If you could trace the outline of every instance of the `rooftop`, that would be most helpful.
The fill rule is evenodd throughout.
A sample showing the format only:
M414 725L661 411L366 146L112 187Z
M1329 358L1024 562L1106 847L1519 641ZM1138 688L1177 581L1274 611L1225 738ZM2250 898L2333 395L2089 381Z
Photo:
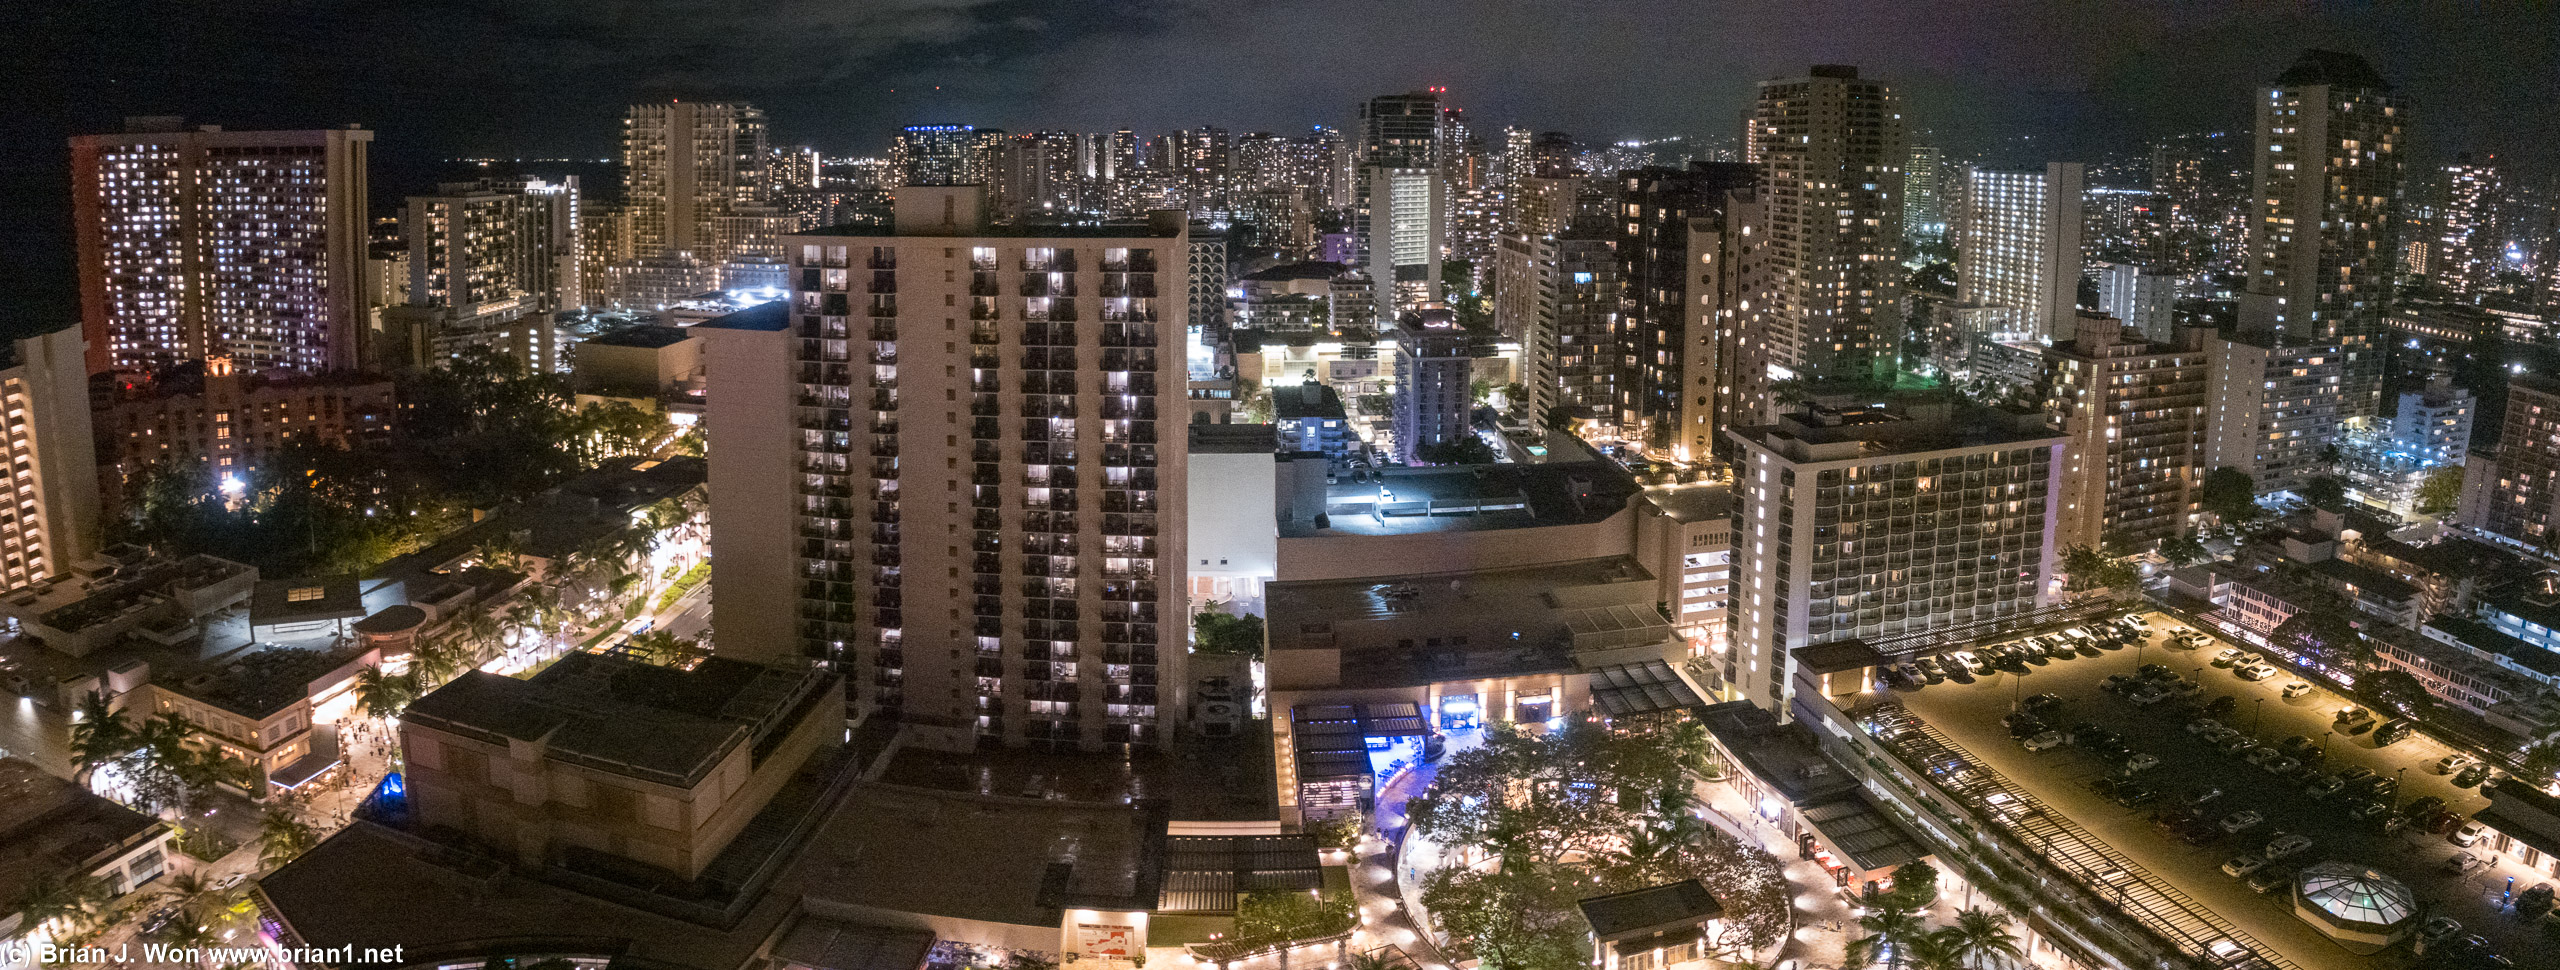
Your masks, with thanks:
M365 652L359 647L350 646L334 650L275 648L249 652L226 664L169 681L154 680L158 686L251 719L263 719L310 696L312 683L356 661Z
M1329 280L1342 274L1346 269L1342 263L1323 261L1310 261L1276 266L1245 275L1241 280L1249 282L1280 282L1296 280Z
M1648 487L1642 492L1652 506L1674 520L1685 523L1730 517L1736 505L1735 497L1730 487L1720 484L1689 484Z
M1272 653L1300 650L1340 650L1340 681L1372 687L1419 686L1456 677L1474 678L1575 670L1576 651L1659 644L1670 636L1670 625L1652 604L1651 574L1631 557L1621 556L1528 567L1374 579L1276 582L1264 588ZM1415 636L1422 617L1430 617L1428 638ZM1311 685L1274 684L1282 689Z
M1033 240L1126 239L1170 239L1187 229L1187 225L1175 222L1159 228L1143 221L1094 225L1075 225L991 223L950 234L899 234L892 219L887 227L865 223L847 223L789 234L788 238L812 237L889 239L984 238L1007 238Z
M1694 878L1642 889L1579 900L1577 906L1596 937L1606 942L1690 928L1723 915L1724 906Z
M1271 424L1216 424L1195 423L1187 425L1190 454L1250 454L1273 455L1277 448L1276 430Z
M690 788L736 745L764 740L809 693L830 680L814 670L794 671L713 656L689 671L603 655L572 652L529 681L472 670L412 703L402 717L403 723L504 744L508 740L544 742L551 756L607 771Z
M647 349L663 349L696 337L688 328L654 325L639 325L605 333L584 341L580 346L599 346ZM731 314L700 325L708 326L733 317L756 312L766 306L784 306L787 321L787 305L782 301L773 301L753 309Z
M1313 522L1281 523L1282 538L1303 538L1328 535L1390 535L1416 532L1477 531L1598 523L1624 511L1639 487L1621 467L1603 460L1382 470L1375 482L1342 481L1327 488L1326 520L1322 528Z
M724 330L731 329L776 332L788 330L790 326L790 308L787 301L775 300L703 322L692 329L705 329Z
M1773 714L1745 701L1732 701L1708 706L1699 718L1721 747L1739 759L1753 776L1775 787L1798 807L1818 804L1856 789L1857 782L1842 772L1821 754L1812 735L1801 721L1781 725Z
M2426 625L2450 635L2470 648L2504 657L2520 666L2546 677L2560 677L2560 653L2509 635L2489 624L2469 617L2445 616L2426 621Z
M259 626L360 617L366 615L359 581L352 573L287 580L265 580L256 584L251 597L250 608L252 623Z
M1331 419L1339 420L1346 417L1346 411L1339 395L1331 386L1311 381L1295 386L1278 386L1270 389L1275 417L1280 420Z
M1163 803L1151 800L1116 804L987 796L867 784L854 790L806 847L802 864L825 873L825 884L808 890L830 901L885 910L1055 929L1064 908L1147 910L1158 904L1165 869L1167 812Z
M1828 407L1810 403L1800 412L1782 416L1780 423L1731 429L1728 433L1799 462L1859 460L1986 446L2055 444L2067 440L2046 427L2042 413L1976 407L1951 400L1928 397L1915 397L1853 407Z
M30 884L53 877L88 874L108 857L134 845L164 826L157 820L92 793L67 780L46 773L31 762L13 757L0 759L0 915L14 912Z

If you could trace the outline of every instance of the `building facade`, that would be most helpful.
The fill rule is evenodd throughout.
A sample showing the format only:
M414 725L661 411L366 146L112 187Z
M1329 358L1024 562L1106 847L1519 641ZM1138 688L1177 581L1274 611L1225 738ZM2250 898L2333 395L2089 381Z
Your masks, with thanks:
M2203 472L2198 462L2204 441L2209 332L2191 328L2179 344L2153 343L2111 316L2084 313L2076 317L2076 337L2054 344L2044 355L2050 374L2047 410L2058 416L2071 444L2064 450L2056 546L2099 548L2110 538L2123 545L2145 548L2189 531Z
M1773 362L1786 370L1782 376L1836 382L1889 380L1900 350L1902 192L1907 151L1899 97L1892 85L1860 77L1855 66L1817 65L1804 77L1761 81L1750 122L1748 152L1760 170L1771 238L1766 256L1774 277L1769 326Z
M186 131L175 118L130 119L127 133L76 137L71 141L74 229L89 371L148 371L226 353L246 368L317 372L358 367L371 297L366 291L368 197L367 160L373 133L361 128L295 131L225 131L214 125Z
M1178 340L1184 332L1186 223L1170 213L1143 224L1077 229L989 225L982 186L904 190L893 231L873 235L788 237L792 297L701 325L712 398L708 433L724 441L712 468L716 607L725 618L717 650L754 657L811 656L846 670L856 710L899 719L919 744L960 751L981 744L1118 751L1161 744L1180 712L1187 645L1183 521L1186 448L1158 431L1183 427L1189 410Z
M121 495L125 485L157 464L181 473L201 473L229 490L245 488L272 458L297 445L345 448L388 440L395 425L398 405L395 385L388 379L354 373L315 376L255 375L241 371L226 357L207 360L200 381L177 380L124 385L94 411L93 423L100 459L110 462L97 470L108 496Z
M625 248L632 259L682 252L717 264L729 254L713 251L713 221L759 203L766 188L765 167L769 160L766 118L760 109L738 102L676 102L631 105L626 115L623 136Z
M2066 340L2073 329L2082 258L2084 168L2080 163L2054 162L2040 170L2020 171L1977 168L1971 171L1962 214L1964 244L1956 261L1957 299L1960 303L2008 308L2014 312L2007 328L1988 334L1994 340Z
M2147 264L2100 261L2093 265L2098 293L2097 310L2121 321L2128 327L2140 332L2146 340L2163 343L2171 341L2175 335L2175 307L2178 296L2178 279L2172 272Z
M2341 363L2338 418L2360 426L2377 416L2384 375L2386 319L2399 249L2398 197L2404 161L2402 135L2407 107L2359 56L2311 49L2259 94L2256 110L2256 145L2248 233L2247 284L2240 298L2240 327L2247 332L2276 334L2284 343L2334 346Z
M1452 312L1443 307L1428 307L1406 313L1396 329L1393 417L1394 446L1399 460L1407 465L1424 463L1425 448L1456 443L1471 434L1471 339L1457 323Z
M69 574L72 565L99 550L102 526L96 442L92 434L88 379L80 329L72 328L16 341L0 370L0 409L6 412L5 456L11 475L0 497L0 588L14 589Z
M2271 334L2219 334L2209 340L2208 397L2203 467L2208 471L2229 466L2249 474L2261 495L2299 488L2326 470L2322 452L2337 439L2344 365L2338 344L2282 344Z
M1738 447L1731 649L1726 679L1741 698L1786 717L1797 685L1795 649L1855 640L1890 657L1926 646L1933 639L2029 619L2049 603L2066 437L2046 430L2041 414L2000 411L1958 412L1945 402L1833 410L1813 405L1774 424L1726 430Z

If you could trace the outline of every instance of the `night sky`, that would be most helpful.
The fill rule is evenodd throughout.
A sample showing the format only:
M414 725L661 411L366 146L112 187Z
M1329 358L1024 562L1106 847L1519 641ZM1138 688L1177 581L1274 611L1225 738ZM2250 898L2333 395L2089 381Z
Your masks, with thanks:
M2408 4L2152 2L2013 2L1490 0L470 0L69 2L0 4L10 77L0 88L0 137L17 149L0 158L0 299L15 319L71 314L64 137L116 128L123 114L173 114L234 128L363 125L377 130L376 206L433 178L433 161L453 155L611 155L621 105L664 96L749 99L772 117L776 143L869 152L909 122L1153 132L1193 125L1280 131L1347 122L1361 97L1441 84L1477 125L1566 130L1585 140L1731 133L1754 79L1800 73L1811 63L1851 63L1902 86L1915 127L2004 163L2094 158L2165 133L2245 125L2250 92L2310 45L2365 54L2415 102L2411 144L2422 162L2463 150L2496 151L2533 173L2552 174L2560 143L2560 15L2551 4Z

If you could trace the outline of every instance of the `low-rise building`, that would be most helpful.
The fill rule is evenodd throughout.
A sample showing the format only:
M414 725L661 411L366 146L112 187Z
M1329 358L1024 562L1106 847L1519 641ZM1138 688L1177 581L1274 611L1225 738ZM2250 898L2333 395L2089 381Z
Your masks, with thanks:
M32 920L20 906L37 886L96 878L114 897L126 897L170 871L175 831L167 824L91 792L73 782L47 774L32 762L17 758L0 758L0 901L0 970L35 970L41 965L31 944L70 942L55 935L60 925Z
M1321 453L1334 463L1344 463L1357 440L1339 394L1331 386L1311 381L1293 386L1279 386L1271 389L1274 426L1278 434L1277 447L1290 451Z
M28 637L51 649L78 658L111 644L130 633L164 644L178 644L202 636L201 623L216 612L248 600L259 577L256 568L203 554L176 561L149 556L134 547L118 546L105 551L72 575L0 593L0 615L16 621Z
M589 399L630 401L647 411L663 410L671 400L681 397L699 397L703 388L702 341L688 329L655 325L640 325L606 333L579 344L571 369L572 385L583 403Z
M228 660L187 669L155 672L144 710L181 716L200 730L199 741L224 756L251 766L275 789L292 790L321 777L343 760L335 724L355 712L354 685L358 672L381 661L378 655L364 647L352 645L330 650L277 648L251 651Z
M177 375L149 381L118 381L95 411L93 423L101 459L100 480L109 498L121 494L125 484L154 465L206 475L233 488L246 484L272 458L299 444L342 449L387 441L395 426L398 406L392 381L366 374L254 375L235 370L231 358L219 356L205 360L201 376Z

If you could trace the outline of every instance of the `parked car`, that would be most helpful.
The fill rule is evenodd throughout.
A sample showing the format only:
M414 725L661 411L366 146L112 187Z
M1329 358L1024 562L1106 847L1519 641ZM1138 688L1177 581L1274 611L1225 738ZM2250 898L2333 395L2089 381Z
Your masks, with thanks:
M2114 801L2126 807L2133 807L2156 799L2158 790L2148 785L2137 783L2118 784L2114 792Z
M2357 805L2349 811L2349 817L2356 820L2366 820L2383 814L2389 811L2390 806L2381 801L2367 801Z
M2021 703L2022 709L2040 714L2063 705L2063 700L2059 695L2048 692L2028 697Z
M2263 815L2255 810L2243 810L2226 815L2219 823L2224 831L2236 834L2261 824L2264 820Z
M2425 819L2422 828L2426 834L2443 835L2450 833L2454 828L2466 820L2463 816L2449 811L2438 810Z
M2155 755L2145 752L2134 754L2125 761L2122 770L2128 774L2137 773L2155 767L2160 763L2160 759Z
M2419 932L2419 938L2429 944L2435 944L2460 933L2463 927L2459 921L2447 916L2436 916L2425 921Z
M2132 703L2138 706L2149 706L2168 699L2172 695L2168 689L2157 686L2152 686L2135 693L2128 698Z
M2380 722L2367 718L2363 719L2345 722L2339 725L2338 729L2341 733L2352 736L2365 734L2373 730Z
M2246 886L2252 891L2261 895L2265 895L2290 884L2294 873L2290 867L2269 865L2249 875L2245 881Z
M2397 718L2385 723L2374 731L2374 740L2377 747L2388 746L2406 738L2414 732L2415 726L2413 722L2404 718Z
M1947 664L1945 668L1945 674L1948 679L1960 684L1970 684L1975 682L1976 678L1972 670L1961 664Z
M2100 689L2111 692L2119 692L2132 685L2136 682L2136 678L2122 673L2108 674L2099 684Z
M2257 682L2272 678L2280 673L2278 669L2271 665L2261 663L2240 669L2236 672L2242 679L2253 682Z
M2445 807L2446 801L2442 796L2428 795L2414 800L2402 808L2401 813L2404 817L2419 819L2428 818Z
M2174 669L2166 665L2157 663L2147 663L2137 669L2137 673L2142 679L2159 681L2173 679L2177 676Z
M2254 741L2244 735L2235 733L2223 741L2216 743L2215 747L2226 755L2236 755L2249 750L2255 746Z
M2303 763L2298 759L2287 756L2281 756L2262 763L2258 766L2269 774L2281 777L2290 775L2298 771L2303 767Z
M2460 770L2451 780L2454 785L2463 788L2470 788L2480 784L2487 776L2490 770L2484 765L2475 763Z
M2185 728L2188 733L2200 735L2219 728L2222 726L2219 721L2206 717L2188 722Z
M2486 826L2474 820L2466 822L2452 832L2448 838L2454 845L2467 847L2477 843L2486 833Z
M2226 648L2215 655L2211 663L2217 667L2233 667L2243 652L2237 648Z
M2457 753L2448 755L2438 760L2433 766L2433 771L2437 774L2452 774L2477 762L2465 755Z
M2244 854L2231 857L2221 867L2225 874L2236 878L2249 875L2266 867L2273 860L2263 855Z
M2343 788L2345 783L2335 775L2327 775L2314 780L2306 785L2305 792L2314 799L2324 798L2337 793Z
M2313 686L2305 682L2297 681L2288 684L2281 689L2281 697L2286 700L2296 699L2312 692Z
M2284 756L2279 749L2267 747L2257 747L2248 751L2245 759L2249 764L2261 766Z
M2334 716L2334 723L2341 726L2354 722L2371 720L2373 716L2370 712L2359 706L2350 705L2339 709Z
M2313 839L2300 834L2288 834L2277 837L2268 844L2264 851L2266 858L2273 860L2283 859L2309 851L2314 845Z
M2222 715L2230 713L2236 706L2236 698L2230 694L2218 695L2204 707L2204 713L2211 715Z
M2204 806L2221 798L2225 794L2223 790L2217 787L2211 787L2189 794L2184 801L2187 806L2191 808Z
M2048 730L2035 735L2026 739L2022 742L2026 750L2033 751L2041 751L2059 747L2064 743L2064 738L2059 732Z
M162 907L150 913L140 924L140 932L146 935L156 934L168 929L178 919L182 911L180 906L174 903Z
M2461 874L2486 865L2487 859L2466 853L2461 853L2450 857L2442 868L2448 874Z
M2190 697L2204 692L2203 684L2181 678L2170 687L2171 691L2181 697Z

